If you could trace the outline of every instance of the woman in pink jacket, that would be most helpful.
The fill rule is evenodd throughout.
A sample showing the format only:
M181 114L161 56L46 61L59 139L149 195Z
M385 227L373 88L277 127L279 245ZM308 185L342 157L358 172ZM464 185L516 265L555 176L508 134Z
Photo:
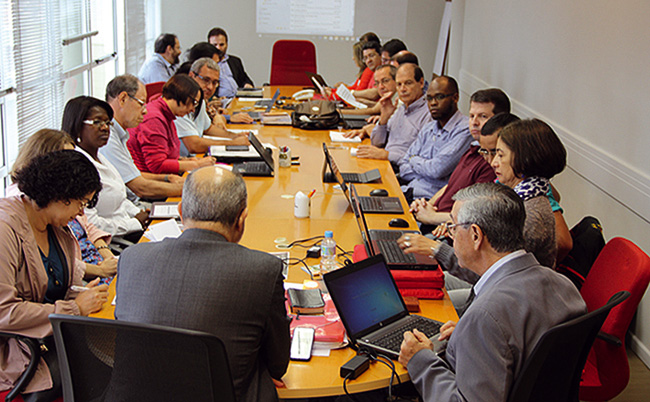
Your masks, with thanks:
M71 289L71 285L80 285L84 265L76 259L78 244L67 225L70 220L82 213L85 206L96 202L96 194L101 188L99 175L90 161L76 151L62 150L37 157L16 173L14 178L22 195L0 199L0 331L20 334L37 338L51 338L45 343L51 342L52 328L47 315L54 313L86 315L99 310L108 297L107 285L97 285L98 279L88 284L88 290L80 293ZM14 339L0 338L0 391L11 389L29 361L29 353ZM47 364L42 357L38 369L24 391L28 393L41 392L47 393L48 398L55 399L62 393L54 385L61 382L51 377Z

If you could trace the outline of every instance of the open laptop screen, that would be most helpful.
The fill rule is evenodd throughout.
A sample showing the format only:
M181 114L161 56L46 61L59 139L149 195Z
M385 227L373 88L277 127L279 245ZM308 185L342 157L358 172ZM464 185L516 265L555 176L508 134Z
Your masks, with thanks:
M327 274L326 284L331 296L351 338L356 339L360 333L365 333L370 329L374 330L394 317L407 315L408 313L397 288L382 256L377 256L350 267L346 267L331 273ZM369 265L363 264L368 261Z
M271 170L272 173L274 169L274 162L272 156L266 151L264 147L259 141L253 132L249 132L248 139L251 144Z
M326 166L328 166L334 177L336 181L341 187L342 190L345 194L348 198L348 190L347 185L340 171L339 170L337 165L330 153L326 144L322 143ZM325 168L324 170L323 174L325 172Z

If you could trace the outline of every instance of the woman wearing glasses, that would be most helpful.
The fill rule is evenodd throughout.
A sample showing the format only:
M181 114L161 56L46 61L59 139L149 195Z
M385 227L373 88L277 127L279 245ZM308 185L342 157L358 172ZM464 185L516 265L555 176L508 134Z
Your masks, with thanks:
M98 311L107 299L107 285L97 285L99 278L86 285L88 289L82 292L72 290L71 285L82 285L83 265L76 257L79 245L67 225L70 220L83 213L84 206L95 204L97 194L102 188L97 170L84 156L72 150L62 150L38 156L15 173L15 181L22 194L0 199L0 331L20 334L37 338L44 338L52 335L52 329L47 315L54 313L78 315L86 315ZM30 355L15 339L0 338L0 391L11 389L29 361ZM53 385L61 381L51 378L47 363L48 357L44 356L35 375L25 389L26 393L45 392L53 399L62 394L53 389Z
M69 100L65 107L62 122L62 130L68 133L76 144L76 150L86 156L94 165L100 175L103 188L99 194L96 208L86 208L87 219L101 230L109 233L113 236L122 237L132 242L138 242L148 221L149 213L133 204L126 196L126 187L117 170L98 150L105 145L108 141L112 124L113 112L109 104L96 98L85 96L80 96Z
M552 268L556 266L557 246L555 238L555 220L547 195L551 178L565 169L566 163L566 150L558 137L549 125L538 119L516 121L502 129L497 142L496 153L491 163L500 184L510 187L523 199L526 210L526 219L524 229L525 249L534 254L540 264ZM445 243L430 239L420 235L405 235L397 241L406 253L417 253L430 256L438 261L442 267L455 276L471 284L478 280L478 275L468 270L459 267L452 247ZM463 230L463 225L467 222L457 222L447 230L451 237L458 230ZM451 289L464 286L458 283L451 283L445 274L447 286Z
M89 280L99 277L106 278L114 276L116 272L117 260L107 245L111 239L111 234L99 229L89 222L85 214L80 214L67 224L77 239L81 250L81 258L86 264L86 272L84 279ZM52 152L66 149L73 150L75 146L71 137L63 131L50 129L41 129L28 138L22 146L10 173L12 183L6 190L6 196L21 195L16 182L16 173L36 157Z
M203 94L199 85L195 80L184 74L173 75L162 88L162 96L147 105L147 112L142 123L136 128L129 130L130 137L127 143L135 164L140 171L159 174L180 174L200 167L213 165L215 161L213 157L195 158L180 158L180 142L174 120L194 111L200 104L203 98Z

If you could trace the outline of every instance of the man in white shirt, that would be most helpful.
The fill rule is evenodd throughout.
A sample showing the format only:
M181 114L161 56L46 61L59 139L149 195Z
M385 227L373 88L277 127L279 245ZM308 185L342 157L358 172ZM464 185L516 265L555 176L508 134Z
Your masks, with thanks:
M166 33L161 35L155 40L154 51L155 53L143 64L138 74L139 78L146 84L163 81L165 82L174 74L179 63L179 58L181 51L179 40L174 34Z
M139 171L135 165L126 144L129 138L127 129L137 127L141 122L146 111L146 92L144 84L133 75L128 74L115 77L108 83L106 90L106 100L114 112L113 124L108 142L105 146L100 148L99 152L112 163L117 170L128 189L128 196L133 202L136 198L159 199L181 195L184 179L177 175L156 174Z
M242 133L236 133L226 130L221 117L207 102L219 86L220 78L220 69L217 63L211 58L200 58L193 63L189 74L199 85L203 92L204 102L197 106L194 112L178 118L174 121L181 144L180 156L185 157L195 153L206 153L211 145L248 145L247 135ZM203 134L216 137L228 138L231 140L217 140L203 137Z

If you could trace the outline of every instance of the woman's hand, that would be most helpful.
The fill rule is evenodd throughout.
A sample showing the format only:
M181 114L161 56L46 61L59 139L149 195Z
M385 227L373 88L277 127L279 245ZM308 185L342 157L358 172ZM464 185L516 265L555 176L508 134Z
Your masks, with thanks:
M75 300L74 300L78 307L81 315L86 316L92 313L99 311L108 299L108 285L98 285L99 281L99 277L86 285L88 289L79 293Z

